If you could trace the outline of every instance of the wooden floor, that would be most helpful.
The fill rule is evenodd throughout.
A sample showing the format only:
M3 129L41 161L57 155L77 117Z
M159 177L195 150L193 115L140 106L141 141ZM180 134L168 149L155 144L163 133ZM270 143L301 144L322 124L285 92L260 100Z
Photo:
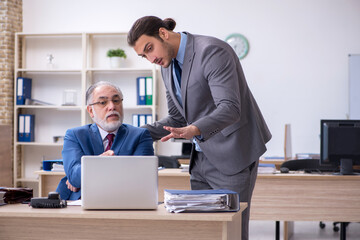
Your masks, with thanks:
M295 222L294 230L294 234L291 240L340 240L340 232L334 232L332 222L325 222L326 226L324 229L320 229L319 222L306 221L302 222ZM275 240L275 223L270 221L250 220L250 230L249 239L254 240ZM359 240L360 232L360 223L350 223L347 228L347 240ZM280 239L284 239L283 238L282 234Z

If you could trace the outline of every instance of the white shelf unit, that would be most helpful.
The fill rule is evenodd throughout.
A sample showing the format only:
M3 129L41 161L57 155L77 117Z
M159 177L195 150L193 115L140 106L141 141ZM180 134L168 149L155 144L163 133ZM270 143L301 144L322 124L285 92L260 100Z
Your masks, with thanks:
M113 82L121 88L124 96L124 123L132 124L132 114L151 114L154 122L156 118L157 106L156 100L157 84L157 68L146 61L140 59L126 41L127 33L15 33L15 65L14 74L15 78L14 93L14 186L25 186L29 183L37 182L34 172L40 169L43 159L61 159L62 143L53 143L53 136L64 136L67 129L91 123L93 123L86 110L85 96L87 88L93 83L103 80ZM50 103L52 105L16 105L16 85L18 77L27 77L32 79L32 99ZM35 114L35 124L34 128L35 142L17 142L18 128L18 114ZM137 105L136 77L153 77L153 105ZM109 58L106 56L107 50L120 47L125 50L127 57L121 68L110 68ZM64 91L69 89L76 91L76 106L62 106ZM50 53L54 58L52 64L48 63L47 57Z

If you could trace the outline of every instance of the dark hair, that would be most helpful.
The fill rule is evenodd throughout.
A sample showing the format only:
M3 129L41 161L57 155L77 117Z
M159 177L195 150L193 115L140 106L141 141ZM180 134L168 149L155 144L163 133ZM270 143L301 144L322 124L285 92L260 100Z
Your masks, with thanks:
M176 24L176 22L171 18L167 18L163 20L157 17L153 16L146 16L137 20L133 25L130 30L128 34L127 41L130 46L134 46L136 42L141 36L145 34L146 35L158 38L162 41L162 40L159 35L159 29L162 27L166 29L171 31L175 28Z

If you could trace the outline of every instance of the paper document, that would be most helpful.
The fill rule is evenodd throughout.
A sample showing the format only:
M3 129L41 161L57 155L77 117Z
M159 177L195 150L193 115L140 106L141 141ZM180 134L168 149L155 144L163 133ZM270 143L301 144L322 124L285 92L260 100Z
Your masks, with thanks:
M71 201L67 200L67 206L81 206L82 204L82 200L80 199L81 200L77 200Z
M165 206L168 211L177 213L186 211L187 212L208 212L239 211L239 197L237 193L232 191L226 190L190 190L192 191L184 190L164 190L164 200Z

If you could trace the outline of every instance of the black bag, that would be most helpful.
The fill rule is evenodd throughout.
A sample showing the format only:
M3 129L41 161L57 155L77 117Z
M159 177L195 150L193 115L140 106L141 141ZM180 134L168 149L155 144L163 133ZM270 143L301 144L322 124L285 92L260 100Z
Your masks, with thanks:
M33 196L33 189L31 188L16 188L0 187L0 192L5 192L4 197L4 202L10 204L17 203L21 203L26 201L30 201Z

